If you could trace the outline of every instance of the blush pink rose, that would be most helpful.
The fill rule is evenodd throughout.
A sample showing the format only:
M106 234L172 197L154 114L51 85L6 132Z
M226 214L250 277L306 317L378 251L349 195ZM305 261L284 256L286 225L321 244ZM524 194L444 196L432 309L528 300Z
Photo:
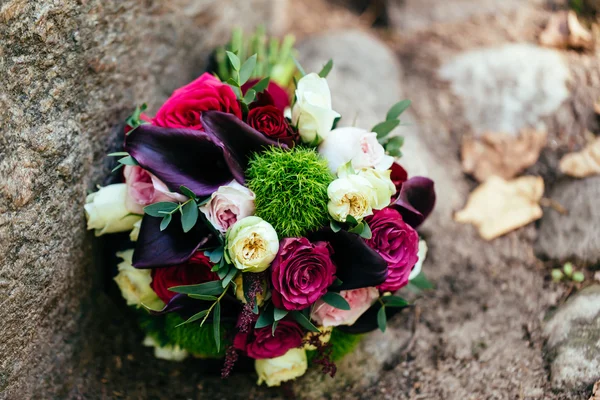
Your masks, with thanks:
M168 201L175 202L181 202L186 200L186 197L178 193L170 192L166 185L151 173L138 166L125 166L124 171L125 182L127 186L126 203L127 209L133 213L140 214L144 213L143 208L148 205L158 202Z
M366 241L367 245L377 251L388 264L388 275L386 281L378 287L382 291L394 292L407 284L411 270L418 260L418 248L419 238L417 233L414 228L405 223L400 213L393 209L387 208L376 212L371 216L365 218L372 232L372 238Z
M154 125L169 128L187 128L201 130L203 129L200 119L202 112L210 110L215 110L233 114L241 119L242 115L236 96L231 88L210 74L205 73L192 82L174 91L170 98L166 101L158 111L153 120Z
M340 291L340 295L350 304L350 310L341 310L330 305L321 300L317 302L311 315L311 318L323 327L332 327L342 325L351 325L355 323L362 314L366 312L379 297L379 290L375 287L367 287L357 289L344 291Z
M210 200L204 205L200 207L200 211L204 214L209 222L220 232L224 233L234 224L239 220L254 214L255 206L255 195L252 191L235 181L233 181L228 184L220 187L217 191L212 194Z

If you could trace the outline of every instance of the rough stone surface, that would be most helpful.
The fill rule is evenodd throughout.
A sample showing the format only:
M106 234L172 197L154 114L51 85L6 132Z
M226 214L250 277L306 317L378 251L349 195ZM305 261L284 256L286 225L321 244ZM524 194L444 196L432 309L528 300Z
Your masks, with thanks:
M547 338L548 355L551 361L551 378L552 386L557 389L569 389L584 388L590 386L600 378L600 285L595 285L582 290L570 299L558 309L544 327L544 333Z
M569 214L563 215L549 208L545 213L540 224L539 236L536 245L536 251L540 256L561 261L578 261L583 264L596 264L600 262L600 211L598 207L598 198L600 198L600 177L591 177L586 179L576 180L570 178L556 185L548 196L566 208Z
M147 101L152 109L176 87L198 76L213 45L226 40L234 20L247 28L266 21L275 30L282 1L256 0L251 1L181 0L167 2L46 0L42 1L8 0L0 5L0 104L0 305L0 398L96 398L122 389L100 383L105 368L114 367L113 357L126 358L119 344L131 340L119 337L121 329L116 329L109 345L96 333L110 331L110 324L118 312L103 296L103 270L92 265L91 235L86 232L82 205L87 191L101 178L100 164L109 145L110 127L130 113L135 105Z

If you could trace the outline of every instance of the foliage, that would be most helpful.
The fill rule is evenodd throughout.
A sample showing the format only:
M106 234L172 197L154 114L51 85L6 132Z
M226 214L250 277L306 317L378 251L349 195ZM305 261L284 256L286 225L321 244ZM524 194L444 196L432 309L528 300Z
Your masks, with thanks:
M218 349L214 337L214 328L212 323L205 323L202 327L199 323L182 324L186 321L175 313L168 313L165 318L165 333L171 343L176 344L193 354L205 357L212 357L219 358L225 356L225 349L230 345L230 341L226 336L226 332L231 331L232 327L225 324L221 324L220 335L220 341L222 345Z

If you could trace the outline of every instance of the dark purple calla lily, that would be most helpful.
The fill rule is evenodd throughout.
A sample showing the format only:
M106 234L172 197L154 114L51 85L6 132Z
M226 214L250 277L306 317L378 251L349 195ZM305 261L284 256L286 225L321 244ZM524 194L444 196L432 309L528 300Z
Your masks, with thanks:
M165 230L161 231L160 228L161 218L157 218L146 214L143 218L138 238L133 256L133 266L137 268L152 268L169 266L181 264L186 261L201 247L206 245L212 240L214 240L214 236L206 221L199 220L193 228L188 233L184 233L181 226L180 217L180 213L174 213L172 221Z
M378 329L377 314L381 307L381 302L376 302L363 314L359 318L353 325L349 326L342 325L335 327L344 333L357 334L367 333L372 331ZM388 321L395 315L405 308L410 306L405 307L386 307L385 312Z
M386 262L377 252L370 248L360 236L343 230L335 233L328 228L311 235L309 239L313 241L328 241L334 250L332 258L337 268L336 275L342 282L342 284L333 288L336 291L356 289L366 287L377 286L383 283L387 277L387 273L388 267Z
M390 206L400 212L404 221L414 228L418 227L429 215L432 211L435 205L436 197L434 186L434 182L428 178L417 176L411 178L403 183L397 198Z

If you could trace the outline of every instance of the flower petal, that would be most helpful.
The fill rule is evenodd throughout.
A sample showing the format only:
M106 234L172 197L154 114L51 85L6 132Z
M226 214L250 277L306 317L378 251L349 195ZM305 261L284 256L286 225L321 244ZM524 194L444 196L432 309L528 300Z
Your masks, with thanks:
M429 215L432 211L435 205L436 197L434 186L434 182L428 178L417 176L411 178L402 184L398 198L389 206L398 210L401 214L405 222L406 222L414 228L418 227Z
M172 221L165 230L161 231L160 228L161 218L157 218L146 214L143 218L133 257L133 266L137 268L152 268L170 266L180 264L185 262L195 253L197 249L211 241L214 237L204 218L197 222L193 229L187 233L184 233L181 225L179 213L174 213Z

